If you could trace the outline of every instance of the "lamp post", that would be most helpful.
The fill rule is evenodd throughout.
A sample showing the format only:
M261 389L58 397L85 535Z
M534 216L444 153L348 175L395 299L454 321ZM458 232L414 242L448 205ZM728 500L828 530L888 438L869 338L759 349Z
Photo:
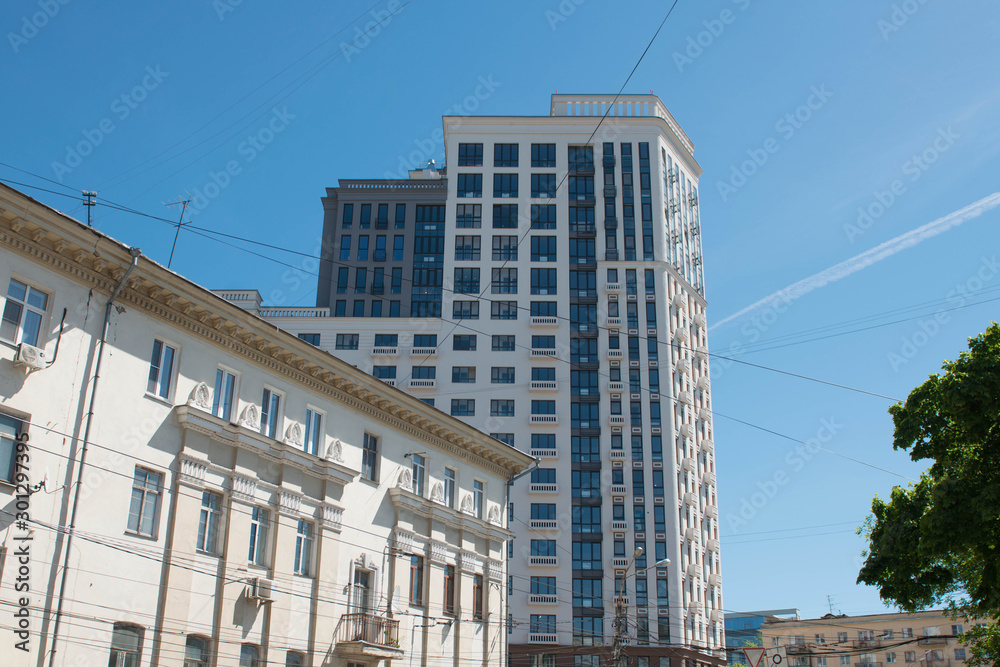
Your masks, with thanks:
M619 594L616 599L614 627L614 635L612 649L612 667L626 667L626 661L622 653L626 624L626 606L624 602L624 593L625 583L629 575L628 571L638 557L642 555L643 547L637 547L622 576L619 586ZM634 574L647 571L656 568L669 566L670 558L664 558L643 570L637 570Z

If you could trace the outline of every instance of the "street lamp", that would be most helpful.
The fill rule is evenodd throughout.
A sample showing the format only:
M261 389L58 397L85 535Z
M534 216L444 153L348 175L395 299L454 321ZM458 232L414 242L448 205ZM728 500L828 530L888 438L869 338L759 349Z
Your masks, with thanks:
M629 575L628 571L632 566L636 559L643 554L643 547L636 547L631 559L625 569L619 585L619 594L616 600L613 647L612 652L612 664L616 667L625 667L622 653L623 639L626 623L624 597L625 583ZM663 558L650 566L634 572L636 574L660 567L668 567L671 562L669 558Z

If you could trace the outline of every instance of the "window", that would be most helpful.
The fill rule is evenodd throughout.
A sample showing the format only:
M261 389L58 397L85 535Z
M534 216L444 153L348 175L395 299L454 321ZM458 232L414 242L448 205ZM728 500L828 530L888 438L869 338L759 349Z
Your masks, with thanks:
M518 314L517 301L493 301L491 304L491 319L500 320L516 320Z
M311 408L306 411L305 426L304 451L317 456L321 454L322 433L323 434L322 424L323 414Z
M478 294L480 290L480 268L458 267L454 269L454 288L455 292L465 294Z
M455 335L453 338L453 350L470 351L475 351L477 348L477 337L474 333L470 335Z
M344 204L342 215L342 226L344 229L348 229L352 227L353 221L353 216L354 204Z
M376 243L375 250L373 254L373 260L377 262L384 262L386 259L386 235L378 235L376 238Z
M518 238L515 236L493 236L492 241L492 259L495 261L515 261L518 257Z
M268 563L267 553L268 545L269 519L269 509L254 506L251 511L250 535L249 544L248 562L265 568Z
M507 445L514 446L515 438L515 434L513 433L504 432L502 433L495 432L488 435L493 438L502 442ZM514 503L509 503L509 507L512 509Z
M460 366L452 367L452 383L475 383L476 379L476 367Z
M531 149L531 167L556 167L556 148L555 144L532 144Z
M247 644L242 644L241 649L239 663L239 667L258 667L259 663L259 650L255 645Z
M665 519L665 509L663 505L654 505L654 531L659 532L665 532L666 528ZM661 471L653 471L656 472L663 472Z
M531 229L546 230L556 229L556 205L541 205L533 204L531 207Z
M594 170L593 153L593 146L568 146L568 155L569 169L574 170Z
M955 636L959 635L963 633L963 624L953 624L951 627L951 634Z
M481 228L482 208L482 204L458 204L456 210L456 228Z
M517 204L495 204L493 208L493 228L498 229L516 229L518 226L518 208Z
M342 236L341 239L340 253L339 257L341 261L349 261L351 257L351 236Z
M586 616L582 617L574 617L573 622L573 641L574 645L583 645L594 646L603 644L603 617L597 616Z
M556 634L556 615L550 615L531 614L529 618L529 632L533 634Z
M491 293L496 294L516 294L518 284L516 268L496 268L492 270Z
M311 522L304 520L298 520L297 526L293 572L298 575L309 576L311 572L311 565L314 540L314 527Z
M335 349L340 350L355 350L359 349L359 334L337 334L335 341Z
M299 333L297 337L314 346L319 346L320 342L320 333Z
M549 540L531 539L530 546L531 556L540 556L544 557L549 556L556 556L556 544L554 540Z
M128 522L128 531L140 535L148 537L155 537L160 499L162 476L158 473L137 467L134 473L132 492ZM0 414L0 429L4 436L8 436L10 418ZM15 437L16 431L9 436Z
M966 660L966 652L965 648L955 648L954 650L955 660Z
M406 209L406 204L396 204L395 211L395 223L394 225L396 229L401 229L405 227Z
M516 348L515 339L515 335L492 335L492 351L514 351Z
M577 534L601 533L601 510L600 506L574 506L572 509L572 533Z
M363 229L370 228L371 214L371 204L361 204L360 214L359 227Z
M600 452L599 437L595 436L571 436L571 462L595 463L600 461Z
M347 292L349 281L349 267L339 267L338 272L337 293L342 294Z
M886 652L885 657L887 663L893 663L897 662L897 656L895 652Z
M481 260L481 237L477 236L455 236L455 260Z
M518 174L514 173L499 173L494 175L493 196L496 198L516 198L518 195Z
M644 607L648 606L648 583L646 577L635 579L636 605L640 607Z
M848 636L847 632L838 632L838 640L837 638L838 643L842 643L848 641Z
M840 656L840 665L850 665L851 663L851 656Z
M599 403L581 403L573 402L571 405L571 428L600 428L599 415Z
M475 416L475 399L451 399L451 415L456 416Z
M571 370L571 395L588 395L595 396L599 394L598 383L598 371L587 371Z
M530 304L530 313L531 317L558 317L558 311L557 302L553 301L532 301Z
M518 167L518 161L519 145L515 144L494 144L494 167Z
M546 269L532 268L530 272L531 280L531 294L536 295L552 295L557 294L558 281L556 269Z
M368 235L359 236L359 241L357 253L357 261L368 261L369 242L370 238Z
M595 225L595 213L593 207L569 207L569 227L570 231L595 233ZM614 239L615 237L609 237Z
M531 449L556 449L556 438L555 434L541 434L535 433L531 435Z
M453 319L479 319L479 301L453 301Z
M436 334L414 334L413 339L413 348L435 348L437 345L437 338Z
M573 579L573 605L577 607L583 607L600 608L603 606L602 599L602 579Z
M556 654L530 654L530 663L529 667L556 667Z
M484 616L484 600L483 577L481 574L473 574L473 618L476 620L483 620Z
M280 405L280 395L266 388L264 388L262 397L261 420L260 429L262 434L272 438L276 438L279 431L278 425Z
M400 294L402 289L402 271L401 267L394 267L391 271L391 283L390 290L392 294ZM398 304L398 301L394 301L393 304Z
M556 414L556 402L553 400L532 400L531 405L531 415L552 415Z
M491 383L498 384L513 384L515 381L515 367L493 367L491 370Z
M175 348L157 339L154 341L151 358L146 393L165 399L169 399L171 388L171 381L176 353Z
M412 454L412 462L411 467L413 492L419 496L423 496L425 488L426 468L426 460L424 456L417 454Z
M197 550L214 555L218 548L218 541L221 518L221 505L222 499L221 495L204 490L202 498L196 546Z
M556 578L553 576L532 576L530 580L530 594L535 595L556 595Z
M423 587L424 571L424 566L423 557L415 555L411 555L410 560L410 591L409 600L411 605L423 606L424 597Z
M366 432L363 439L362 478L378 483L378 437Z
M447 507L454 508L456 495L456 480L457 474L455 470L450 468L444 468L444 502Z
M186 640L184 658L184 667L206 667L209 663L209 649L210 645L208 639L192 635L188 635Z
M905 662L916 662L916 651L907 651L903 653Z
M137 626L119 623L114 623L111 645L109 667L138 667L142 650L143 629Z
M473 485L473 494L472 492L474 515L481 520L484 516L484 505L485 483L479 480L474 480Z
M557 246L556 237L552 236L532 236L530 241L531 251L531 261L536 261L553 262L557 261Z
M556 195L556 178L555 174L531 174L531 198L554 198Z
M827 657L825 656L821 656L817 658L817 666L820 667L826 667L828 666Z
M491 399L491 416L506 416L510 417L515 415L514 400L508 399Z
M600 471L590 471L572 470L572 497L577 498L597 498L601 497Z
M455 566L451 565L445 565L443 569L443 609L446 614L455 614Z
M12 278L9 284L6 302L0 324L0 338L16 344L23 343L33 346L38 346L42 323L46 310L49 296L45 293Z
M436 367L432 366L415 366L411 368L412 377L413 379L432 380L436 379Z
M633 513L634 528L635 532L643 532L646 530L645 517L645 512L644 507L640 505L635 505Z
M482 174L457 174L457 197L463 198L476 197L482 197Z
M404 236L397 235L393 237L393 244L392 261L403 261L404 245Z
M593 176L568 176L568 192L570 201L594 201L594 180Z
M569 251L571 264L591 264L596 263L596 245L594 239L585 239L570 239ZM595 291L593 296L597 296ZM596 285L596 276L594 281Z
M303 654L290 651L286 653L285 667L303 667L305 659Z
M458 166L483 166L483 144L479 143L459 143Z

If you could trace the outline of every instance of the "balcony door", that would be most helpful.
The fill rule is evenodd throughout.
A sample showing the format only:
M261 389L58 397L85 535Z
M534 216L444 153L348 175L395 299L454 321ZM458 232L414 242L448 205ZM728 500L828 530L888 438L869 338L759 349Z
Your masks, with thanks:
M372 609L372 599L373 599L371 586L372 580L372 575L371 571L362 569L355 569L352 591L351 609L352 613L371 613Z

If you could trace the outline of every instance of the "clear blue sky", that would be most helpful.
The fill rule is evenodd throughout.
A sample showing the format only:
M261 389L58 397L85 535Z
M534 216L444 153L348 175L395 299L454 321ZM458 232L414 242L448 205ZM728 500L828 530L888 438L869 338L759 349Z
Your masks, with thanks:
M2 6L0 60L4 92L0 161L62 183L58 186L0 165L0 177L67 193L96 189L98 197L174 220L180 209L162 206L188 191L201 197L195 225L315 253L322 224L321 195L340 178L384 177L412 159L441 156L440 117L458 104L477 114L546 115L551 92L617 93L666 12L667 3L582 0L488 3L410 1L257 3L234 0L157 3L10 0ZM625 90L659 94L693 141L702 167L701 202L710 321L718 322L768 295L1000 191L1000 6L987 0L853 0L835 3L681 0ZM863 543L854 533L875 494L885 495L902 478L843 457L915 478L923 467L892 451L888 400L715 359L713 385L723 544L724 604L727 610L797 607L808 617L824 614L831 594L835 611L858 615L882 609L876 591L854 585ZM781 311L753 310L711 330L712 351L901 399L996 318L1000 293L1000 211L982 205L969 220L805 293ZM313 305L316 262L271 252L297 271L184 231L172 267L208 288L258 288L272 304ZM97 207L97 227L166 263L174 231L162 222ZM802 440L819 437L830 452L797 455L794 442L727 419L722 414ZM22 187L28 193L83 220L87 213L71 199ZM356 37L391 10L397 12L368 36ZM793 339L787 336L844 323Z

